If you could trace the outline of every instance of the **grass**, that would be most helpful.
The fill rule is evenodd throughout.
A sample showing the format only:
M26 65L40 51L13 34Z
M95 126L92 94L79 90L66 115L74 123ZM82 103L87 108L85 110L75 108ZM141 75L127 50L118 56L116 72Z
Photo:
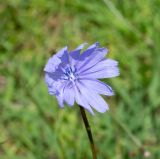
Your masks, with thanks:
M104 80L114 88L116 95L106 99L110 106L110 111L104 114L97 113L94 117L87 113L92 129L95 142L97 147L98 159L140 159L145 158L156 159L160 159L160 122L159 118L160 112L160 97L159 99L160 86L159 82L160 76L160 34L159 30L160 26L160 2L157 0L126 1L122 0L87 0L60 0L56 1L36 0L6 0L0 2L0 110L0 159L86 159L91 158L91 153L87 136L82 122L81 121L78 107L70 108L66 106L65 109L59 109L56 99L48 94L44 81L44 76L43 69L47 59L61 47L68 45L70 50L74 48L81 43L86 42L90 44L96 41L100 42L102 46L106 46L110 51L109 57L113 58L119 61L121 75L119 78Z

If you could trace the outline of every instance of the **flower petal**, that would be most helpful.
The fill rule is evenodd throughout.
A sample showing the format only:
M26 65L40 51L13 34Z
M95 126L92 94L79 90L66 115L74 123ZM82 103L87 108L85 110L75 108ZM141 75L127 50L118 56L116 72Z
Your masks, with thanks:
M74 90L74 87L73 89L72 83L69 83L64 89L64 99L66 103L70 106L73 106L74 104L74 92L73 94Z
M112 67L114 68L103 69L101 70L88 73L84 73L80 75L80 78L85 78L83 77L88 78L94 78L98 79L107 78L115 77L119 75L119 69L116 67Z
M69 57L67 49L67 47L64 47L64 48L60 50L54 55L50 58L49 59L44 69L45 72L54 73L57 69L60 63L61 64L62 62L66 64L69 63Z
M103 113L110 108L108 106L107 104L102 97L90 89L85 87L82 83L77 83L77 84L80 89L82 95L83 93L83 96L89 104L90 105L99 112L102 113Z
M56 53L57 57L60 58L62 62L66 64L69 63L69 55L67 46L63 48Z
M79 81L81 82L81 83L87 87L85 88L88 88L99 94L101 94L105 95L110 96L114 95L112 88L106 84L98 80L94 79L83 79Z
M75 99L78 105L82 106L83 107L87 110L93 115L94 113L92 109L86 100L81 93L77 88L75 85L74 89L75 87Z
M110 59L104 59L106 60L102 60L95 65L91 66L93 67L86 68L86 66L82 69L80 69L82 70L78 72L80 73L84 72L83 73L85 72L86 73L97 71L105 68L113 67L116 67L118 64L118 62L114 60Z
M81 69L80 77L82 78L86 77L87 78L99 78L97 79L104 78L108 78L115 77L119 75L119 70L117 66L118 64L118 62L114 60L108 59L107 60L103 60L95 65L89 68L82 71Z
M83 60L91 55L94 50L99 46L99 42L97 42L95 43L90 46L81 54L80 59L81 60Z
M64 107L64 103L63 94L62 93L57 95L56 96L56 97L58 101L59 106L62 108Z
M80 64L79 63L77 70L78 68L78 73L83 72L83 70L84 70L88 69L92 67L104 59L107 54L108 50L105 48L99 48L97 49L93 52L92 53L89 57Z
M46 73L45 76L45 81L48 87L48 91L50 95L55 95L56 93L56 87L54 87L54 83L56 82L51 76L49 73Z
M54 73L58 67L58 66L61 62L61 60L55 55L54 55L50 58L49 59L46 65L45 66L44 70L45 72Z
M81 51L87 43L82 43L84 44L79 45L76 49L70 52L69 55L70 64L72 68L76 66L78 64L80 57L80 53Z
M69 54L73 59L78 60L79 60L80 52L84 47L87 43L82 43L84 44L79 45L76 49L70 52Z
M65 82L64 80L59 79L60 74L57 74L60 72L56 72L55 75L47 72L45 74L45 81L48 87L49 94L53 95L56 94L57 90L59 90Z
M60 80L62 81L58 81L55 85L56 85L56 91L57 89L56 96L56 97L58 101L60 107L64 107L64 91L67 85L68 85L68 81L66 81Z

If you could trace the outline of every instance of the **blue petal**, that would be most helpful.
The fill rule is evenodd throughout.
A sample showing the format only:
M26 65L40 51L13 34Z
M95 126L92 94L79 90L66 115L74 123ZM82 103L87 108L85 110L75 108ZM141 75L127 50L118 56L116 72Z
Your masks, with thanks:
M72 85L72 83L69 83L64 89L64 99L66 103L70 106L73 106L74 104L74 89Z
M116 67L111 67L113 68L102 69L98 71L90 72L81 74L80 77L81 78L94 78L98 79L107 78L115 77L119 75L119 69Z
M55 55L54 55L50 58L49 59L44 69L45 72L54 73L58 67L58 66L61 62L61 60Z
M85 87L85 85L78 83L77 84L80 89L81 93L86 100L91 106L92 107L98 111L98 112L103 113L110 108L108 106L107 104L101 96L93 91L93 90L90 89Z
M62 62L65 63L69 63L69 55L68 51L67 46L63 48L56 53L56 56L61 59Z
M59 83L56 83L60 85L58 86L57 87L56 97L58 101L60 107L64 107L64 92L65 88L68 84L68 81L59 81Z
M96 92L96 93L105 95L110 96L114 95L112 88L106 84L98 80L94 79L81 79L80 81L85 87L90 89Z
M49 59L44 69L45 72L54 73L58 68L58 67L62 62L66 64L69 63L69 57L67 49L67 47L65 47L59 51L54 55L50 58Z
M94 52L93 51L91 55L78 65L77 70L78 68L78 72L82 72L82 71L92 67L98 63L99 62L103 60L107 54L108 50L105 48L100 48L96 49Z
M90 46L81 54L80 59L81 60L83 60L91 55L95 49L99 47L99 42L97 42L95 43Z
M49 75L51 74L46 73L45 76L45 81L48 87L48 91L50 95L55 95L56 93L56 87L54 87L54 84L55 80Z
M87 43L82 43L84 44L79 45L76 49L70 52L69 55L70 64L72 68L76 66L78 63L80 59L80 53L81 51Z
M86 66L79 71L79 73L87 73L101 70L102 69L114 67L117 67L118 66L118 62L114 60L110 59L106 59L99 61L99 62L92 66L88 68L86 67L88 66Z
M98 78L96 79L104 78L108 78L115 77L119 75L119 70L117 66L118 64L119 63L115 61L110 59L106 59L108 60L104 60L89 68L83 70L83 72L81 69L80 77L82 78L86 77L84 78Z
M75 87L75 99L77 103L78 104L83 107L93 115L94 113L90 106L84 97L81 93L77 88L75 85L74 89Z
M73 59L78 60L79 60L80 53L81 51L87 43L82 43L84 44L79 45L76 49L70 52L69 54Z
M55 77L51 74L47 73L45 75L45 80L48 87L48 91L50 95L55 95L57 99L60 106L61 107L65 106L64 105L63 103L64 101L64 89L68 82L69 81L58 79L58 80L53 78Z
M52 79L49 73L45 73L45 81L48 87L49 85L51 87L54 81L53 78Z
M58 90L59 88L61 85L61 84L65 83L63 82L65 81L60 79L61 73L59 72L55 72L55 74L53 74L46 72L45 75L45 81L47 85L49 88L49 90L52 90L51 92L55 92L57 88ZM54 90L55 88L55 91L52 91Z
M64 103L63 94L62 93L57 95L56 96L56 97L58 101L59 106L62 108L64 107Z
M86 43L80 45L77 49L70 52L70 57L71 67L76 67L76 69L79 69L80 66L82 66L86 59L87 60L93 52L99 45L99 43L97 42L95 43L90 46L81 54L80 53L82 49L83 49L86 44Z

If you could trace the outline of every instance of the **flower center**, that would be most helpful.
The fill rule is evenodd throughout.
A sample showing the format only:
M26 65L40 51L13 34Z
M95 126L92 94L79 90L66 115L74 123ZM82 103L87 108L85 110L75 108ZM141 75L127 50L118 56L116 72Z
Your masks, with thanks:
M73 82L78 78L78 75L76 73L76 68L75 67L67 66L67 67L63 69L64 74L64 78Z

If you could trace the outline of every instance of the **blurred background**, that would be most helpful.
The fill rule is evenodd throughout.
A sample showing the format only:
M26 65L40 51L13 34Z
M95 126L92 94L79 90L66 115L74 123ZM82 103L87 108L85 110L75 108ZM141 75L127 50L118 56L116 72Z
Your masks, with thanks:
M110 106L110 111L103 114L97 113L93 116L87 113L89 119L97 149L98 159L141 159L145 158L154 159L160 159L160 62L160 0L136 0L132 1L128 0L66 0L0 0L0 159L88 159L92 156L88 139L78 108L75 104L74 109L65 105L65 109L59 109L56 99L48 94L47 88L44 82L44 74L43 69L49 57L61 48L68 44L70 50L74 49L78 45L85 42L91 44L97 41L103 46L108 48L110 52L108 57L118 60L121 74L118 78L104 80L115 90L115 96L105 98Z

